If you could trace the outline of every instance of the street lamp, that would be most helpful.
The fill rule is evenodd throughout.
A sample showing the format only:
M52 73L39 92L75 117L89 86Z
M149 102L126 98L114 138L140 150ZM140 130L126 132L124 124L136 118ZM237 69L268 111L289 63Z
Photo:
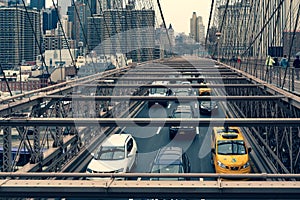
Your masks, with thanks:
M217 49L218 53L217 51L218 54L218 58L217 61L220 62L220 48L219 41L220 43L220 38L222 34L221 32L216 32L216 34L215 34L217 38L217 46L218 44Z

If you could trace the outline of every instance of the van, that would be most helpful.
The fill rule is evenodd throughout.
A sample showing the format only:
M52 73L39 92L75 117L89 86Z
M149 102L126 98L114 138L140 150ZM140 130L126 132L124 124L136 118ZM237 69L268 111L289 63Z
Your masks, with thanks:
M214 165L216 173L237 174L241 174L250 173L251 169L249 159L249 155L251 148L247 146L241 131L238 127L214 127L212 134L212 150L211 148L212 156L212 162Z

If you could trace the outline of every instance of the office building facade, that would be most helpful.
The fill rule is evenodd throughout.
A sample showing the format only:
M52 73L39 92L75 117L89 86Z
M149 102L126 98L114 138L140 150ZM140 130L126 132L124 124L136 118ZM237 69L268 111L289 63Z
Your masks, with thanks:
M200 43L204 43L205 39L205 27L203 23L203 20L201 16L197 16L196 12L193 12L192 17L190 20L190 36L195 42Z
M30 7L33 8L37 8L39 10L45 9L45 0L30 0Z
M19 7L2 7L0 10L0 63L8 68L13 67L19 64L24 61L35 61L36 56L40 54L39 47L38 45L41 45L41 15L37 10L33 10L27 9L27 14L25 8ZM28 15L31 21L31 23L28 19Z
M97 50L101 51L101 54L107 54L126 53L127 57L131 58L135 61L149 60L153 58L153 52L155 44L154 36L155 34L154 29L154 25L155 21L154 16L155 14L153 10L134 10L126 9L120 10L114 9L112 10L105 10L102 15L93 16L88 18L88 50L89 52L93 50L97 47L99 47Z
M43 34L45 34L47 30L52 30L57 28L58 21L59 17L59 14L55 8L51 7L52 8L48 8L43 11Z

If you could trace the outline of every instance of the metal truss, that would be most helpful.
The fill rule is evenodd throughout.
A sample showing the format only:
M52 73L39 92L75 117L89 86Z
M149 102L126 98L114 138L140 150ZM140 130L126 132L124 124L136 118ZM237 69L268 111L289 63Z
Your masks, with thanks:
M250 76L246 76L238 69L235 74L223 77L208 76L204 78L209 81L208 86L214 90L218 96L206 97L194 96L182 98L183 102L193 100L197 101L214 99L224 103L226 108L231 107L232 111L226 110L224 111L238 114L238 118L184 119L180 120L165 118L146 119L142 118L123 118L141 106L140 102L145 102L154 98L145 95L150 87L150 83L154 80L173 80L173 78L160 77L154 76L150 78L128 76L118 77L121 71L110 72L94 75L89 79L71 82L54 90L50 90L37 96L17 101L6 107L1 107L0 113L5 113L34 105L31 118L14 118L9 115L0 119L0 126L10 128L25 126L19 135L26 138L26 127L33 127L34 133L34 139L31 143L24 140L23 145L28 146L33 145L31 162L22 168L23 172L32 171L44 171L55 172L70 168L75 158L80 157L81 151L90 143L96 144L95 137L95 132L108 133L108 127L143 126L147 125L158 126L163 122L165 126L174 125L189 124L202 127L206 126L240 126L249 131L252 136L257 138L257 148L263 149L269 162L273 162L277 171L284 173L298 172L299 154L298 149L290 147L297 144L298 140L295 133L299 128L299 103L297 99L280 91L271 89L269 85L258 81ZM201 81L204 77L176 78L176 80L182 80ZM5 168L7 172L13 171L9 166L9 151L5 152L7 157ZM191 70L183 66L189 67L182 62L177 69L182 70ZM159 97L160 99L173 100L180 97ZM46 152L42 152L45 144L50 142L49 148ZM202 88L200 84L192 84L188 87L195 88ZM177 84L169 84L170 88L183 87ZM5 143L9 149L10 142L8 138ZM284 153L277 152L279 148L285 149ZM266 138L262 131L269 131ZM170 67L177 63L169 62ZM11 133L7 132L6 137L10 137ZM74 125L82 127L76 130ZM121 101L128 101L127 105ZM274 134L278 139L274 141ZM49 140L43 139L50 136ZM229 66L223 69L231 69ZM100 129L96 128L100 124Z
M148 125L156 127L156 126L160 126L162 122L167 126L173 125L178 126L182 124L189 125L196 125L201 127L214 126L236 126L245 127L260 126L264 126L269 125L277 127L299 127L300 122L300 118L237 118L212 118L208 119L198 118L184 118L180 119L160 118L38 118L18 119L0 118L0 126L37 126L35 125L44 126L84 126L93 126L97 125L110 126L126 126L139 125L144 126Z
M8 179L0 181L1 187L0 193L1 197L55 198L56 197L99 198L189 198L221 198L240 199L244 198L263 199L297 199L300 194L300 183L293 181L278 182L274 181L260 181L269 178L280 178L297 177L300 175L272 175L264 174L240 175L208 174L192 174L182 175L186 178L190 178L192 180L178 181L154 181L144 180L153 177L164 177L175 178L178 176L174 174L127 174L123 175L109 174L104 175L79 173L67 174L52 173L50 174L41 173L31 174L15 174L11 173L1 175L4 177L17 177L20 179ZM23 180L23 177L33 177L44 178L48 177L59 178L63 178L104 177L110 177L110 179L90 180ZM256 181L224 181L223 178L232 178L239 179L246 177L259 179ZM117 180L125 177L133 179L135 181ZM203 180L208 177L216 180Z

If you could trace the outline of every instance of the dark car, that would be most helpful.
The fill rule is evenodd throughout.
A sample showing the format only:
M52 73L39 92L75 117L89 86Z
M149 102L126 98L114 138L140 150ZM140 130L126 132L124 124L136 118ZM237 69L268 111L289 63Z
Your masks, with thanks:
M189 134L194 136L196 132L196 124L195 126L187 125L187 124L185 125L183 121L182 124L179 126L175 126L171 125L169 129L169 138L172 139L178 134L182 135ZM172 118L192 118L194 117L194 113L193 110L190 105L180 105L175 109L169 117Z
M199 109L200 107L200 112L201 114L205 114L209 115L212 114L217 113L218 109L218 105L217 101L210 100L212 101L201 101L200 104Z
M150 173L174 173L178 174L185 173L189 173L190 171L190 164L189 160L187 156L180 147L164 147L160 149L159 150L152 164L151 170ZM185 179L181 177L171 178L162 178L154 177L149 180L185 180Z

